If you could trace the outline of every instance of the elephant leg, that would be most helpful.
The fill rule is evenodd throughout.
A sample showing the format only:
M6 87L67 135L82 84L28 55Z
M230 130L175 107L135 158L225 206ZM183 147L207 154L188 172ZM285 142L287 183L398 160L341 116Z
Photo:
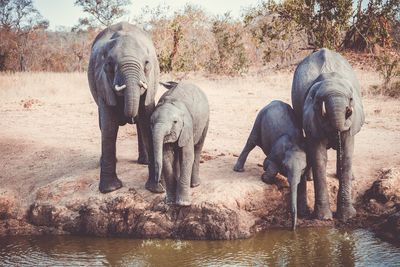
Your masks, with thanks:
M140 126L139 128L141 132L141 137L147 151L148 159L149 165L148 163L149 176L147 182L146 180L145 188L150 191L154 193L161 193L165 192L163 185L164 181L160 181L160 183L156 182L155 169L155 165L153 145L152 135L150 125L150 119L151 113L153 109L149 108L147 111L143 105L139 105L139 122ZM144 102L144 99L141 99L141 102Z
M312 168L308 168L308 171L307 168L304 174L301 178L300 183L299 182L297 193L298 191L297 207L298 205L298 213L300 217L306 217L310 215L310 213L311 213L307 203L307 172Z
M198 145L194 146L194 161L192 170L191 181L191 187L196 187L200 185L199 169L200 159L202 149L203 145L203 141L201 144L196 144Z
M244 170L244 165L247 159L249 153L253 150L256 145L256 138L253 137L251 133L250 136L247 141L240 155L239 156L237 161L233 169L237 172L243 172Z
M194 149L193 142L189 142L190 144L181 148L179 152L180 163L180 176L177 182L176 200L176 204L182 206L188 206L191 204L190 191L191 174L193 166L194 160Z
M138 162L139 164L148 165L149 163L147 150L143 140L140 122L139 121L136 125L137 130L138 142Z
M174 175L174 166L173 166L175 159L173 148L169 145L164 145L163 156L163 165L162 170L163 176L165 180L166 186L166 195L165 202L170 205L175 204L176 200L176 179Z
M306 168L304 175L306 179L306 181L311 181L313 180L312 173L312 168L310 167L308 168Z
M353 175L352 170L352 160L354 148L354 136L352 136L349 131L342 133L341 132L342 150L342 172L340 176L339 174L339 189L337 197L337 219L344 221L355 216L356 212L352 204L352 179ZM340 169L338 173L340 174Z
M111 192L118 189L122 187L122 183L119 179L116 174L116 141L119 127L118 120L116 113L112 108L106 105L103 101L99 101L99 116L101 132L102 153L100 161L100 168L101 166L100 176L99 191L102 193L106 193Z
M270 160L269 161L267 157L264 161L263 166L265 172L262 174L261 178L264 183L269 184L275 184L275 178L279 170L277 164L274 162Z
M202 136L202 137L199 141L194 147L194 162L192 170L191 181L191 187L196 187L200 185L199 168L200 163L201 153L204 143L208 128L208 123L207 121L207 125L203 131Z
M327 154L326 144L324 141L316 140L308 140L308 146L310 154L311 165L313 173L314 184L315 194L315 201L314 212L317 219L323 220L327 220L332 219L332 213L330 209L329 200L328 187L327 189L326 176Z

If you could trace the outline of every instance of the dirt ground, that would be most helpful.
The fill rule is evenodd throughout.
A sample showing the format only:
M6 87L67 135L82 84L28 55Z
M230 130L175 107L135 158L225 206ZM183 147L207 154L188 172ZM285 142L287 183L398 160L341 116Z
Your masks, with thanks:
M98 126L97 107L93 100L88 87L86 73L15 73L17 74L0 74L0 187L15 191L25 205L29 204L38 188L62 178L80 176L92 177L94 182L92 186L96 188L99 171L100 143L100 132ZM204 149L200 172L204 181L213 181L214 186L211 190L223 200L225 194L235 194L235 189L251 180L259 180L262 170L260 166L264 158L262 151L257 148L250 154L243 173L234 173L232 168L245 143L257 113L264 106L275 98L290 103L290 93L293 71L280 71L263 76L232 78L209 78L199 75L190 75L186 78L201 87L208 97L211 109L210 126ZM378 73L358 69L357 73L362 85L364 107L366 116L366 121L361 131L356 137L353 166L355 177L353 190L355 199L368 188L376 178L378 169L400 166L400 100L368 94L368 86L381 83ZM137 154L136 128L131 125L120 127L117 145L117 171L124 184L129 184L130 178L125 176L128 170L134 170L144 183L133 185L143 191L148 167L136 164ZM336 186L337 182L333 175L335 171L335 153L332 149L329 153L328 180L331 186ZM204 184L197 189L195 201L203 201L202 192L211 191ZM309 200L312 207L312 186L310 182L309 189ZM160 80L165 81L175 78L170 76L163 76ZM165 90L160 87L157 96L158 98ZM331 203L334 210L335 204Z

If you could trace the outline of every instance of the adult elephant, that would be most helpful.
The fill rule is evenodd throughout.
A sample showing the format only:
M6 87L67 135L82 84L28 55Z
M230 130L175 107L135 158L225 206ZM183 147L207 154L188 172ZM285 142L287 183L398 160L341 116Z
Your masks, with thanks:
M354 216L356 212L352 204L351 191L352 161L354 146L354 135L359 132L364 121L364 115L360 92L360 85L350 64L338 53L326 49L322 49L305 58L296 68L292 86L292 102L297 118L302 125L306 134L307 144L307 151L313 172L315 193L315 204L314 211L317 219L332 219L332 213L329 206L329 200L326 179L327 149L332 148L337 149L337 173L339 180L339 190L337 198L337 216L342 222Z
M150 118L155 106L155 96L158 85L159 73L159 67L154 46L149 36L139 28L128 23L118 23L107 28L98 34L93 43L88 69L88 79L91 92L95 101L98 106L99 120L102 142L101 168L99 188L100 192L105 193L119 189L122 185L116 173L116 140L119 126L135 123L137 127L139 155L138 162L142 164L148 164L149 172L149 177L146 183L146 188L153 192L164 192L163 187L155 181L154 170L154 160L150 124Z

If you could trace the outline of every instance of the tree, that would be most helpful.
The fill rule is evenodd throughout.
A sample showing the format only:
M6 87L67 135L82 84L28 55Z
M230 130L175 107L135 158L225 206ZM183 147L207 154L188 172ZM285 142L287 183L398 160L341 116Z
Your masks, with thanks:
M0 70L10 69L23 71L27 70L26 55L31 52L30 45L34 39L38 38L38 33L48 27L48 21L44 20L40 13L34 6L32 0L0 0L0 34L2 41L0 45ZM7 67L7 64L15 60L19 63L8 64L12 66Z
M214 36L217 46L216 55L211 57L209 62L208 69L211 72L231 75L244 73L248 71L249 63L242 37L243 37L244 33L243 25L239 22L234 21L228 12L221 17L214 19L211 30Z
M287 23L291 21L295 23L298 30L304 30L307 35L309 45L314 49L322 47L326 47L336 49L341 46L343 38L343 33L347 31L352 13L352 0L287 0L277 3L272 0L267 6L269 11L278 15L281 20Z
M94 20L101 25L106 26L106 27L112 25L115 21L123 16L127 13L124 7L131 4L131 0L76 0L75 5L83 8L83 11L91 15L90 21L94 23L93 19Z
M368 3L364 9L362 9L363 4L363 0L358 0L356 16L354 16L352 25L346 34L344 42L345 48L361 51L368 49L372 49L375 44L385 48L389 48L393 46L393 37L395 37L395 29L399 22L400 18L400 0L368 0Z

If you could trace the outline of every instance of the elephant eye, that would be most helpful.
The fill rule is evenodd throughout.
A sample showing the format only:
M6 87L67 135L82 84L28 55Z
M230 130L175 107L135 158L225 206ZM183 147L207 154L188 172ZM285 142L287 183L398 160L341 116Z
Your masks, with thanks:
M151 67L150 62L147 60L146 59L144 66L144 70L146 73L150 71Z
M174 120L173 123L176 124L177 122L177 120Z

